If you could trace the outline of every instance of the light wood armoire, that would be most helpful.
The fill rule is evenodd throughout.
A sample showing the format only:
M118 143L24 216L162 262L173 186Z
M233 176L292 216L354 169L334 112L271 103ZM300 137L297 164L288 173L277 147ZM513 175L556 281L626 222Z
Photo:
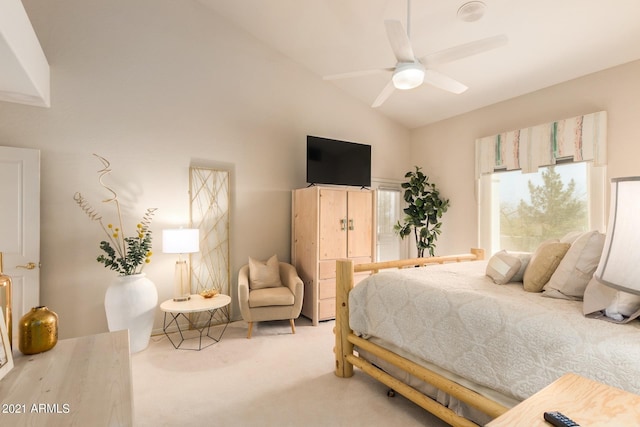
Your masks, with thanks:
M293 190L292 199L292 262L304 283L304 298L302 314L312 320L313 325L317 325L319 321L334 319L336 310L336 259L351 258L356 263L368 263L374 261L375 248L374 215L374 191L363 189L313 186L302 189Z

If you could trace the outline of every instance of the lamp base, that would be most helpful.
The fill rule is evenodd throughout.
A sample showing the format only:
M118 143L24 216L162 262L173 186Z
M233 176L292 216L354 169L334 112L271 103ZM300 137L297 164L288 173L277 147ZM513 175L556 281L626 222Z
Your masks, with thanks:
M174 290L174 294L173 301L186 301L190 299L191 290L190 281L190 276L189 271L188 264L186 260L178 260L175 265Z

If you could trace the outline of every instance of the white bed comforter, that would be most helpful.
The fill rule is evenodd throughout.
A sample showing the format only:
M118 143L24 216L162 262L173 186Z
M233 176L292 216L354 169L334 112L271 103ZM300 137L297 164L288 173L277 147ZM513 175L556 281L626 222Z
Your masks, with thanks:
M375 336L393 344L412 354L469 380L519 400L523 400L566 373L572 372L640 395L640 321L622 325L583 317L581 302L547 298L538 293L525 292L521 284L496 285L485 275L486 261L477 261L382 272L367 278L351 291L349 298L351 329L365 336Z

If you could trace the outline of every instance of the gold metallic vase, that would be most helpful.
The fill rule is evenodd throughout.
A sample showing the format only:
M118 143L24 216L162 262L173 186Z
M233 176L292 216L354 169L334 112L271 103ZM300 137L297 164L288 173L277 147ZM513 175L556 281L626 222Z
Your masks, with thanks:
M3 273L3 263L2 252L0 252L0 293L3 288L4 290L4 296L0 294L0 305L5 318L5 324L7 328L9 341L13 349L12 332L13 327L12 324L12 307L11 303L12 299L12 285L11 278Z
M57 344L58 338L58 317L56 313L49 310L45 305L33 308L21 318L19 325L19 350L26 355L35 354L47 351L51 349Z

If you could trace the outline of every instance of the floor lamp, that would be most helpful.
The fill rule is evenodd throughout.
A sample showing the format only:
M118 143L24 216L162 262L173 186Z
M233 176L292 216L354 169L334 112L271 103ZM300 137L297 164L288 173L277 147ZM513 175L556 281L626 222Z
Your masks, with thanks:
M166 253L178 254L178 259L175 266L174 291L173 301L186 301L190 299L191 289L189 266L187 260L182 259L183 254L195 253L199 251L199 229L190 229L180 228L178 229L167 229L163 230L163 252Z

